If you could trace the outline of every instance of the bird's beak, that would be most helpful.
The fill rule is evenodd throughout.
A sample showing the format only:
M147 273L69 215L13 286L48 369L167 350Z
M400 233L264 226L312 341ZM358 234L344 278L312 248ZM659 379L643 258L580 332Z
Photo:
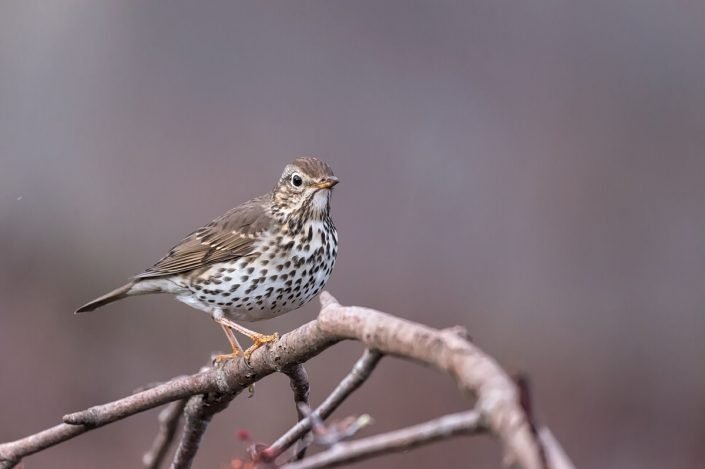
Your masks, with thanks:
M328 177L327 177L315 184L316 187L320 189L328 189L333 187L339 183L340 182L338 178L334 176L330 176Z

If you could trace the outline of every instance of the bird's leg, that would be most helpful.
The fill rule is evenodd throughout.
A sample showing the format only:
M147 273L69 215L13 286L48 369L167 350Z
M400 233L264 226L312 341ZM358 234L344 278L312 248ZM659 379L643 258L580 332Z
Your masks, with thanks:
M248 349L244 351L245 360L248 361L253 352L265 344L278 340L279 336L276 332L271 335L265 335L248 329L233 322L226 318L217 318L216 321L223 326L237 331L253 340L253 344Z
M232 353L228 354L217 355L214 359L215 362L223 362L244 355L243 350L238 341L233 331L229 326L217 321L221 326L227 337L229 342L232 349Z
M224 324L220 324L227 337L233 351L232 353L228 354L224 354L215 356L213 360L216 363L221 363L228 360L236 358L244 354L243 350L238 341L234 333L230 327ZM248 387L249 395L248 397L252 397L254 394L254 383ZM246 358L245 363L248 366L250 366Z

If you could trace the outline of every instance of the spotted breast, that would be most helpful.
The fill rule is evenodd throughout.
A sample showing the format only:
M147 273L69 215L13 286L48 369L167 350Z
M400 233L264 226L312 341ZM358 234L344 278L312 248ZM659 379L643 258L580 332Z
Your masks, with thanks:
M176 281L187 290L177 295L177 299L206 312L219 307L225 315L235 320L255 321L272 318L301 307L321 291L331 275L336 259L338 242L336 229L331 219L309 221L296 233L291 233L287 224L276 232L263 236L254 246L251 254L235 261L215 264L201 272L185 275Z

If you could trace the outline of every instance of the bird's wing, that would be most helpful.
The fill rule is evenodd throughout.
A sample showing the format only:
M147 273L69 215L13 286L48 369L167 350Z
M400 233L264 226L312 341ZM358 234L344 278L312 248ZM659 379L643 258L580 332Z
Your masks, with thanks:
M139 279L154 278L187 272L220 262L230 261L251 254L253 246L259 235L270 228L272 220L265 208L266 199L262 197L247 202L235 208L201 228L191 234L171 249L169 253L154 265L134 278Z

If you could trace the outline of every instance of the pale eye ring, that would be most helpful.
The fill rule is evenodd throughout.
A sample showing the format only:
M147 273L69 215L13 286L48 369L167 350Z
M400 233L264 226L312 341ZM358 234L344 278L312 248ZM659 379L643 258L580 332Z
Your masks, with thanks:
M291 181L292 185L296 187L300 187L303 183L303 179L301 177L298 173L294 173L291 177Z

